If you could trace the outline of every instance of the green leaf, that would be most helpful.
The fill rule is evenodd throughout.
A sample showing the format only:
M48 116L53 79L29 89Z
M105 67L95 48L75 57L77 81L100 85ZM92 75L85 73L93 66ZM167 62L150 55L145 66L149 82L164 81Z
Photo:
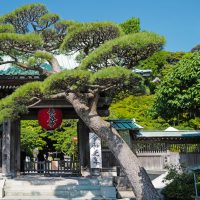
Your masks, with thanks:
M135 18L133 17L128 20L120 24L121 27L125 34L129 34L136 33L140 31L140 22L139 18Z
M94 70L95 71L101 68L111 65L115 64L120 66L124 66L128 68L134 68L136 64L139 61L145 59L151 55L156 51L160 50L160 49L165 42L165 38L153 33L142 32L140 33L132 34L123 36L112 40L107 42L94 51L87 57L84 59L81 65L81 68L86 69Z

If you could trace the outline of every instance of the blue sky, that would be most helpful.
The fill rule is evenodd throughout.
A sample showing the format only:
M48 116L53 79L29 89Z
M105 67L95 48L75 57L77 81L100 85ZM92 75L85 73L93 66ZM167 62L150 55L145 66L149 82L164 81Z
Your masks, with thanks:
M64 19L70 19L83 22L100 21L113 21L117 23L120 23L132 17L140 17L141 25L142 30L152 31L160 34L166 37L167 42L165 46L165 50L172 51L190 51L192 47L200 43L200 1L198 0L0 0L0 15L4 14L22 5L30 3L42 3L46 5L50 11L59 14Z

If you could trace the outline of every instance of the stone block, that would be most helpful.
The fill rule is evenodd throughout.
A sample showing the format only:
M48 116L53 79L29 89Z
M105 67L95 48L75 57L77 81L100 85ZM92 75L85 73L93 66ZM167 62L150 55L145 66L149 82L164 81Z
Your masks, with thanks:
M115 187L101 186L101 194L103 198L107 199L111 198L115 199L116 197L116 191Z

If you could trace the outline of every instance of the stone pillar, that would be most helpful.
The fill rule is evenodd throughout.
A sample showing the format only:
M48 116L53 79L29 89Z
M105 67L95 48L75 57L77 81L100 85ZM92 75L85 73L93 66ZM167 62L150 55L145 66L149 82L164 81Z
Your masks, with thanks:
M2 175L6 177L15 177L17 174L17 172L20 168L20 130L19 121L14 121L8 120L3 123L3 129L2 148Z
M89 171L90 165L90 157L89 140L89 129L84 123L81 119L80 119L77 124L78 140L79 160L80 158L81 172L84 177L84 175L85 171Z

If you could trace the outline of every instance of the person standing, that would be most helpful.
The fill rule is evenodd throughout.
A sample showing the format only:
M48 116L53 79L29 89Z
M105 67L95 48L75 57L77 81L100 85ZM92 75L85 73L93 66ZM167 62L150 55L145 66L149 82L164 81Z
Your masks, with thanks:
M43 151L39 150L38 157L37 155L38 163L38 173L43 173L44 172L45 160Z

